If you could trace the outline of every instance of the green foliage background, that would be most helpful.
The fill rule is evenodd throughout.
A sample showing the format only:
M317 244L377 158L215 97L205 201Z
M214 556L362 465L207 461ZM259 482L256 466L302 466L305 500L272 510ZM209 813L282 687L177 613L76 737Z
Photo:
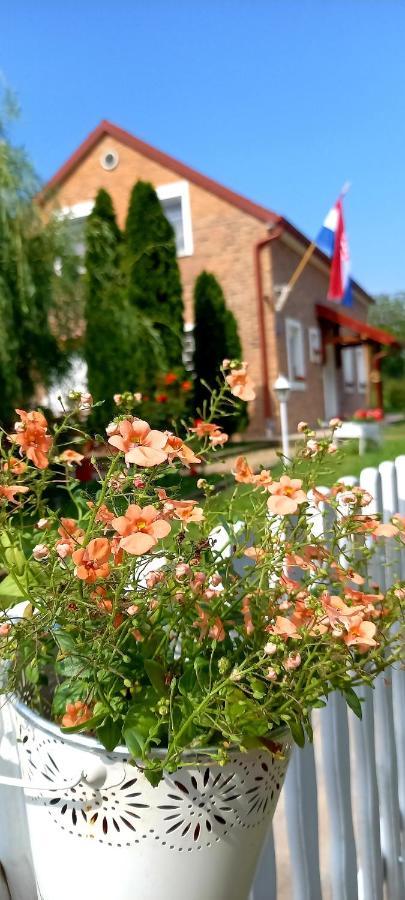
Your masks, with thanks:
M226 307L225 298L220 284L212 273L204 271L197 278L194 291L195 341L194 365L195 371L195 408L204 414L204 405L209 401L210 390L215 389L223 359L241 359L242 351L236 320L232 312ZM236 411L225 417L221 423L229 435L238 429L243 430L248 424L247 404L239 400Z

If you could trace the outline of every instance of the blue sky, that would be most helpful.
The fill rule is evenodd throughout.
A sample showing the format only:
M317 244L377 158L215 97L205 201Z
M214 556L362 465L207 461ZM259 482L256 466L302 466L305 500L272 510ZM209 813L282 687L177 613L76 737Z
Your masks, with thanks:
M23 113L14 131L15 140L26 146L42 178L47 179L102 118L106 118L240 192L281 213L312 237L317 232L327 211L347 178L353 183L345 205L354 276L371 292L405 290L405 2L401 0L115 0L72 0L68 2L17 0L1 9L0 68L8 84L16 91Z

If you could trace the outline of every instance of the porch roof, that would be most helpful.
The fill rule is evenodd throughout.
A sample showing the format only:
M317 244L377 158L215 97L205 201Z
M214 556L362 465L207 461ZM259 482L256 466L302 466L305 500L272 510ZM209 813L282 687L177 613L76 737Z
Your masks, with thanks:
M317 304L316 307L316 312L318 319L337 324L352 331L363 343L368 341L385 346L389 346L397 349L401 347L401 343L388 332L384 330L370 325L362 321L349 316L337 309L332 308Z

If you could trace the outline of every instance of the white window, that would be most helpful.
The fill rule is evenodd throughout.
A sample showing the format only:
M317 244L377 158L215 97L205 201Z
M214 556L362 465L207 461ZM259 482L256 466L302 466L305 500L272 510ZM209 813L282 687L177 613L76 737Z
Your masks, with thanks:
M354 347L346 347L341 350L342 369L344 389L346 393L353 393L355 388L355 376L354 353Z
M317 326L313 326L308 328L309 350L309 356L310 362L318 364L322 362L322 352L321 331Z
M67 224L71 238L73 253L83 261L86 252L85 237L86 222L88 217L92 211L94 206L94 201L91 200L64 207L56 213L57 218L64 219ZM60 272L60 260L55 260L55 270L58 275ZM85 270L83 266L79 266L79 271L83 274Z
M189 187L188 182L184 181L180 181L169 184L156 187L156 192L161 204L166 217L174 229L176 240L177 255L181 257L188 256L193 254L193 241Z
M294 389L305 389L305 356L303 334L303 329L301 323L297 320L287 318L285 326L286 330L286 339L289 379Z
M368 375L368 371L366 353L366 348L362 345L357 347L356 348L356 358L357 380L357 391L360 393L366 393L367 389Z
M185 370L192 372L194 369L194 356L195 348L194 327L194 323L184 323L183 348L182 359Z

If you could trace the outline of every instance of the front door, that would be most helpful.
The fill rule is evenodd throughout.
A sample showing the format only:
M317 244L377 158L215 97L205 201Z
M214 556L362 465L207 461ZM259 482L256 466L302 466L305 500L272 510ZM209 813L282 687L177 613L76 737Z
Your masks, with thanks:
M335 346L332 344L326 344L325 351L325 359L323 367L324 406L325 408L325 418L328 422L332 418L338 416L338 399L337 382Z

